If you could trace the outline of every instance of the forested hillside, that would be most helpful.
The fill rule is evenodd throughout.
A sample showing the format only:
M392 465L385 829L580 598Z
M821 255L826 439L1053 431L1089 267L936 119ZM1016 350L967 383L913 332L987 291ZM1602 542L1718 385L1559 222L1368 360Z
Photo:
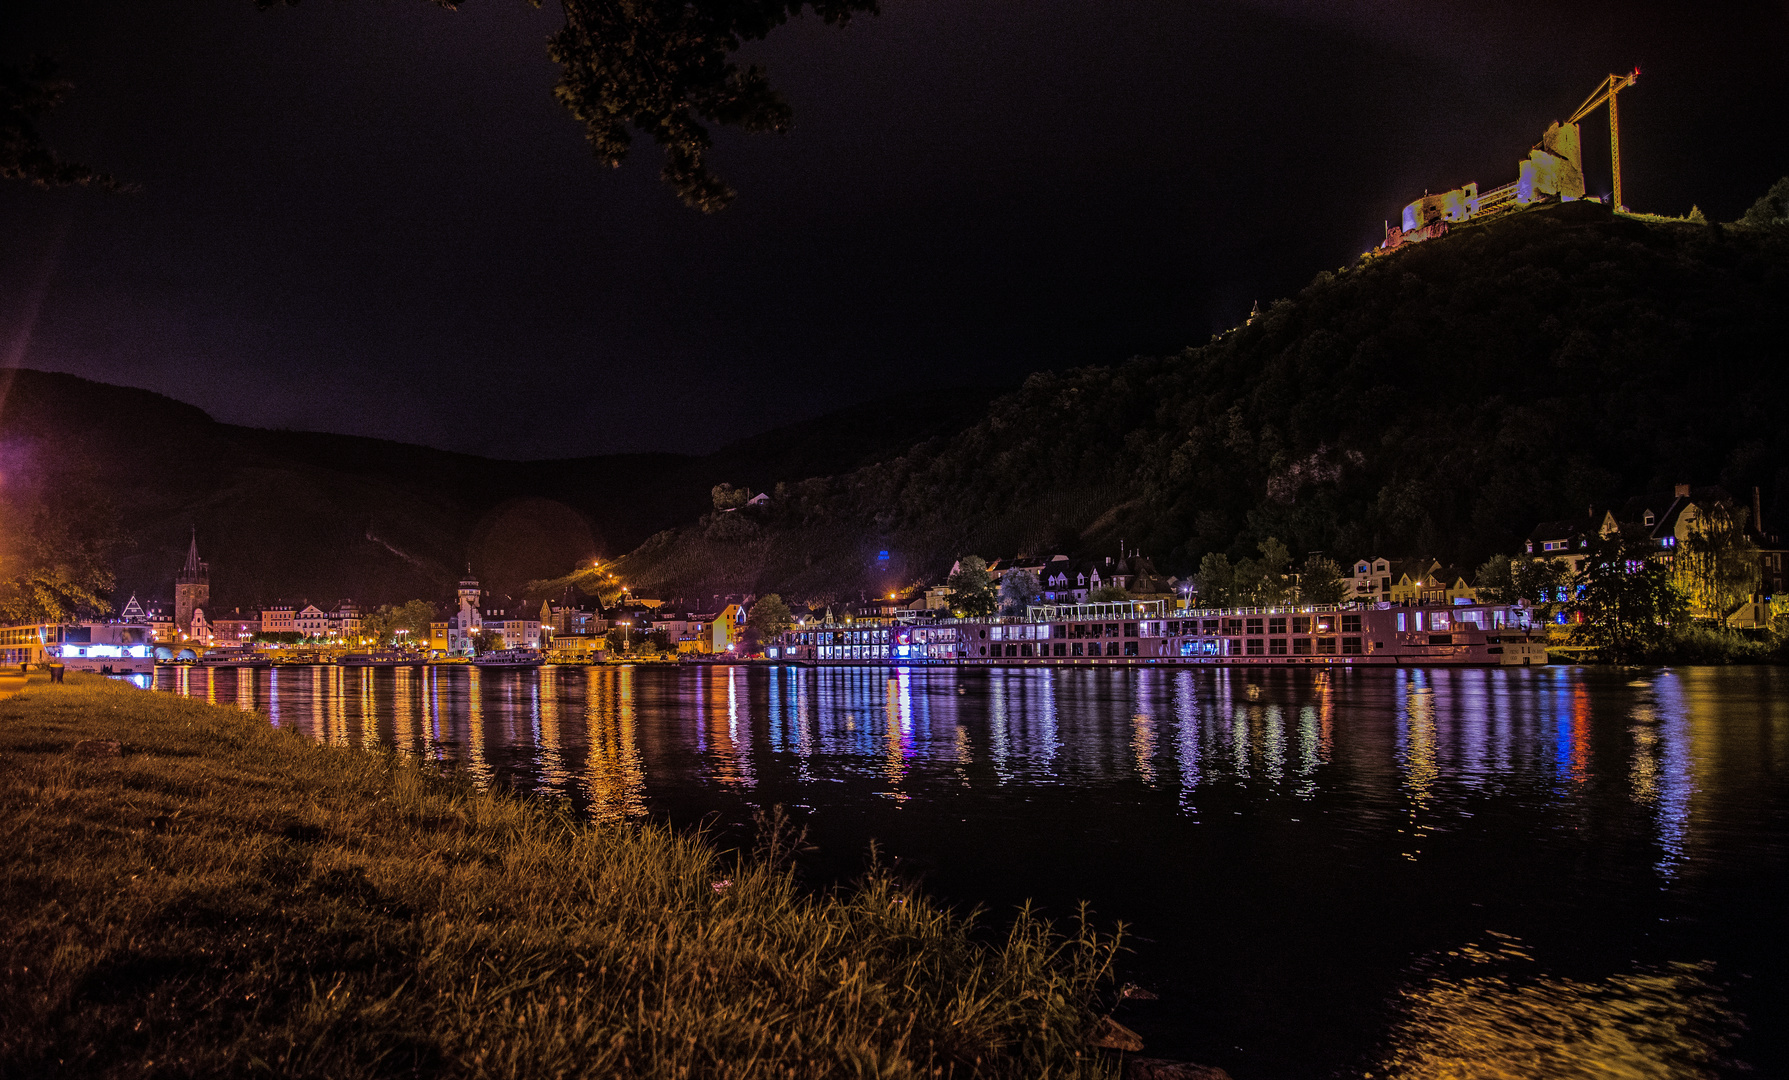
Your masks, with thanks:
M854 408L757 436L709 454L634 454L533 462L502 461L368 438L247 428L218 423L198 409L151 392L90 382L68 375L18 369L0 371L0 579L12 583L23 566L83 554L75 562L109 567L116 574L115 596L168 597L194 527L211 568L213 608L306 598L329 604L347 596L367 604L446 596L467 565L499 590L562 573L580 560L627 551L655 531L698 515L719 479L767 486L779 476L837 472L902 452L920 441L953 433L981 416L995 391L976 389L936 391Z
M1588 504L1684 481L1763 489L1767 523L1789 509L1789 426L1782 421L1789 356L1789 232L1780 225L1737 227L1614 216L1599 205L1580 203L1519 213L1330 273L1205 346L1119 365L1036 375L962 433L869 468L778 486L770 506L709 513L693 524L655 536L625 560L625 573L642 595L774 590L805 599L858 595L938 579L959 554L1115 553L1121 541L1184 573L1208 550L1244 556L1271 535L1301 553L1432 555L1465 567L1516 545L1536 521L1582 513Z

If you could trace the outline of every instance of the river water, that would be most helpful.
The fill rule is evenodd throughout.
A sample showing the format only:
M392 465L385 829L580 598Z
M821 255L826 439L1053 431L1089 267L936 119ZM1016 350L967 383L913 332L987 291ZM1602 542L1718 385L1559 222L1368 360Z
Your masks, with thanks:
M1121 1006L1117 1017L1144 1036L1150 1053L1223 1066L1238 1080L1322 1077L1777 1077L1789 1075L1784 984L1789 974L1789 672L1772 668L1271 671L658 667L553 668L495 673L451 665L423 670L161 668L154 687L253 710L326 742L387 745L460 765L483 781L564 798L597 820L657 818L745 839L753 809L783 804L819 847L802 870L817 885L860 873L871 840L931 894L999 921L1027 897L1065 918L1085 899L1103 924L1125 922L1131 937L1122 975L1159 996Z

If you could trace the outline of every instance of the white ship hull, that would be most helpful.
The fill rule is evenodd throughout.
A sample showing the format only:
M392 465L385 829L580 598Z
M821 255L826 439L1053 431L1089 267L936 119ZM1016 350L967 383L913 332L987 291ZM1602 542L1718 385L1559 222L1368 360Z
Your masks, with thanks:
M1337 608L1309 607L1170 610L1160 601L1034 607L1026 617L903 622L892 619L793 628L766 655L778 661L831 665L894 663L964 666L1134 667L1215 665L1301 667L1462 666L1536 666L1548 663L1544 631L1525 605L1444 605Z

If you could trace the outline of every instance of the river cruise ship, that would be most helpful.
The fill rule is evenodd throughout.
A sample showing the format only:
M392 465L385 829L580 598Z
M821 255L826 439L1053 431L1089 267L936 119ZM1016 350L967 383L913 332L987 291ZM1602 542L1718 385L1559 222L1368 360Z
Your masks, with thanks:
M870 619L794 626L765 652L773 660L824 665L882 663L968 666L1307 665L1311 666L1478 665L1526 666L1547 664L1544 629L1527 606L1518 604L1240 608L1195 610L1171 608L1166 600L1032 606L1025 616L935 620Z

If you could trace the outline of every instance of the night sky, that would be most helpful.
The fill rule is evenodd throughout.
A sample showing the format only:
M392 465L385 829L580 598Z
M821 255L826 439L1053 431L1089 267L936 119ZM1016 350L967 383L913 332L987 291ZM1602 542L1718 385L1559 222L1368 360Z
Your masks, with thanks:
M809 17L748 48L796 109L788 136L719 134L713 163L741 194L732 209L711 217L686 209L658 179L660 153L644 139L620 171L601 168L549 91L557 71L544 52L558 9L482 0L449 12L417 0L323 0L263 13L250 1L8 3L0 17L0 58L56 54L77 90L47 129L60 151L141 185L132 196L0 186L0 361L159 390L231 422L368 434L505 457L559 457L623 450L709 450L728 440L847 404L916 388L1015 383L1033 369L1109 362L1198 342L1378 242L1384 220L1425 189L1504 184L1550 120L1563 120L1608 71L1644 70L1621 100L1625 198L1637 210L1734 218L1789 167L1789 4L1181 3L1158 0L885 0L884 14L836 31ZM1608 190L1607 126L1600 113L1584 126L1591 189Z

